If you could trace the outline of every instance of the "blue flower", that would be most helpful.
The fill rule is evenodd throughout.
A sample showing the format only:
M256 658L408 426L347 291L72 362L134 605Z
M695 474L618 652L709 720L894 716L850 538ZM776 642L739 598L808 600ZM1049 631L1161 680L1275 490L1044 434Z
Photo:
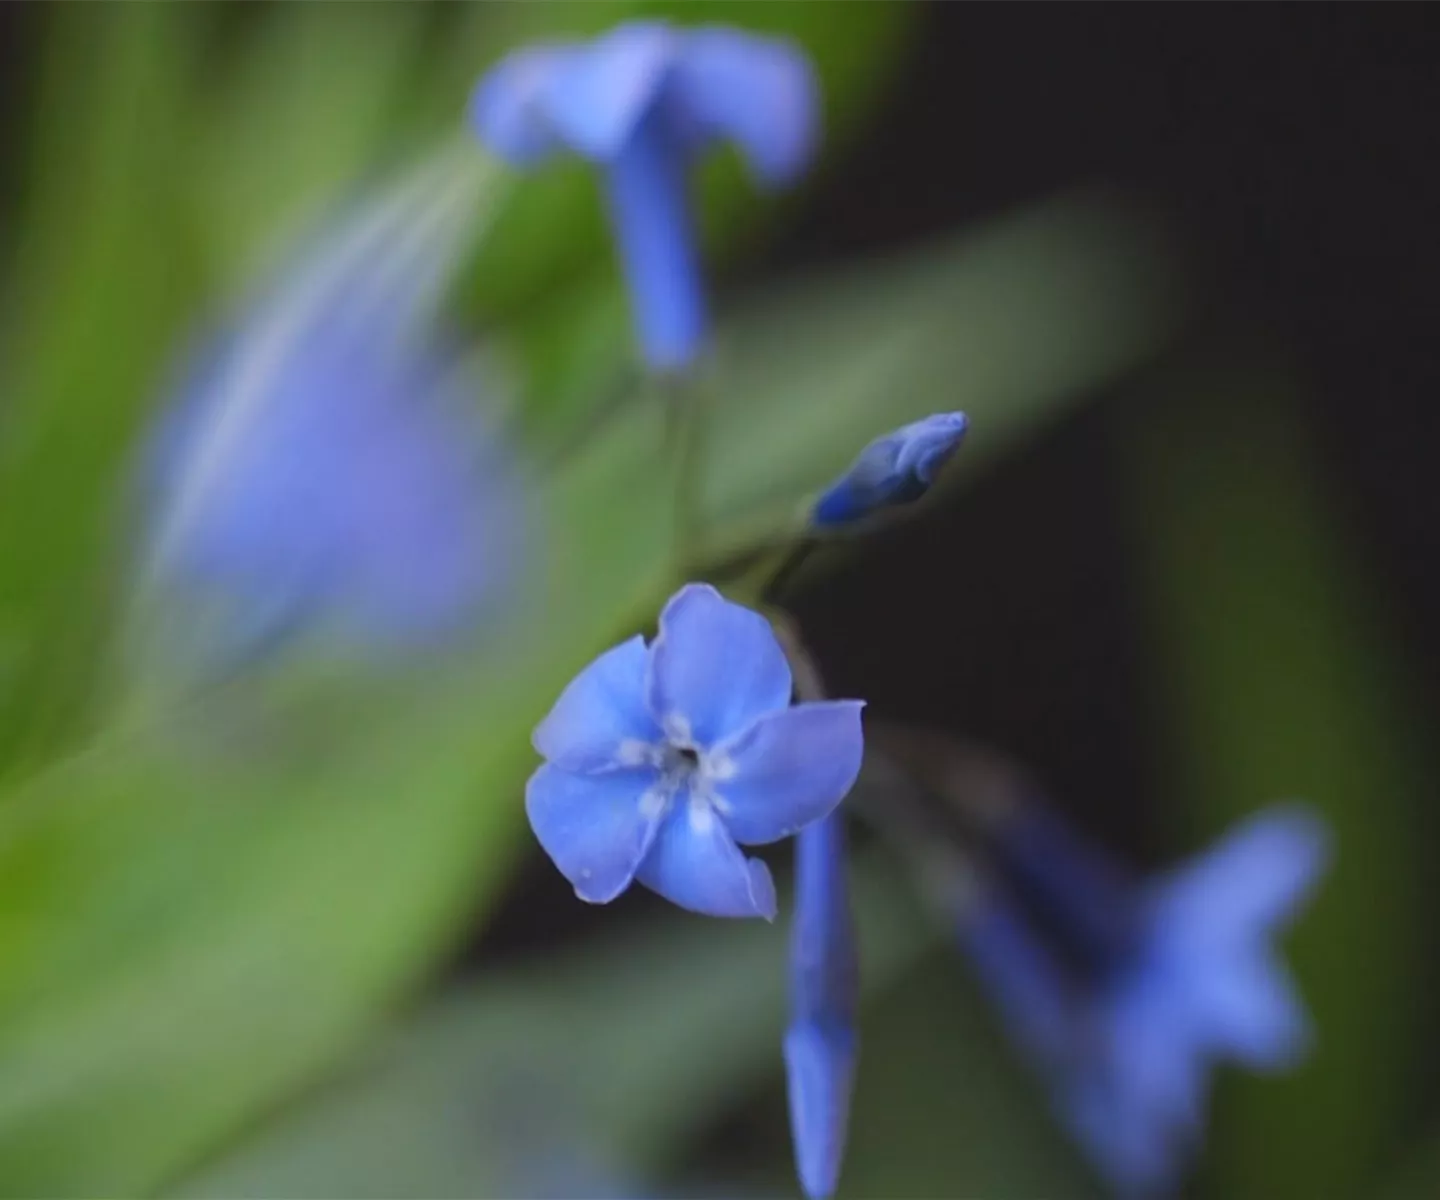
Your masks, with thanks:
M797 176L813 152L818 108L813 73L807 58L792 44L719 27L683 30L656 21L625 24L587 45L561 44L528 48L506 58L482 80L472 100L471 117L480 138L504 159L521 166L540 162L563 148L603 165L610 208L632 297L641 348L647 361L661 370L683 367L695 356L708 322L686 189L688 166L706 144L723 137L736 142L762 184L781 184Z
M1308 1022L1270 943L1310 890L1326 862L1327 830L1316 816L1295 806L1258 813L1199 861L1144 885L1127 884L1099 857L1050 820L1024 813L997 841L997 879L961 919L962 940L1019 1042L1048 1075L1058 1113L1098 1168L1122 1194L1146 1193L1169 1187L1201 1136L1210 1063L1225 1058L1259 1070L1281 1069L1298 1062L1308 1044Z
M209 348L161 423L148 457L147 585L215 616L207 652L231 659L291 633L323 627L365 647L410 646L455 634L504 591L517 563L520 499L508 456L480 423L473 391L428 336L427 326L454 264L466 193L452 178L426 175L407 190L374 199L322 232Z
M941 469L961 443L969 422L962 412L936 414L897 429L870 443L843 476L829 486L814 506L810 522L817 528L835 527L857 521L882 508L907 504L919 500L929 489Z
M792 704L789 663L765 618L723 598L710 586L690 583L670 599L660 617L658 635L648 646L639 635L602 654L573 680L533 735L534 746L547 761L529 779L525 806L536 837L583 901L606 904L636 880L682 907L709 915L774 919L776 903L772 878L762 861L746 858L737 846L774 843L832 812L855 782L863 754L859 700Z
M791 947L791 1021L784 1040L792 1134L798 1174L807 1197L830 1197L836 1189L845 1147L857 1050L858 956L853 918L849 907L844 816L838 812L802 830L797 838L796 877L796 910Z

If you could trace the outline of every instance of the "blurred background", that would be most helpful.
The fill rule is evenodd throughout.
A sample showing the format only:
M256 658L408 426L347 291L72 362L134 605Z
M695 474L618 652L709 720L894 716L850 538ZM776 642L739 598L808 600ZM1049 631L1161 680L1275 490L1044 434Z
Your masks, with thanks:
M1318 1031L1311 1059L1283 1078L1219 1070L1204 1148L1181 1195L1416 1198L1440 1193L1432 801L1440 675L1433 396L1440 43L1419 6L1282 9L597 1L536 4L11 5L0 9L0 263L0 1191L16 1195L411 1196L794 1195L781 1069L785 932L688 919L646 893L597 910L580 904L528 834L520 806L531 727L580 664L651 620L667 589L662 498L645 474L657 446L593 179L576 163L521 177L489 162L462 130L472 81L505 50L543 36L585 36L641 11L788 33L815 57L827 105L825 155L798 190L761 199L728 154L706 166L702 206L722 319L706 385L715 395L705 509L717 556L776 530L873 435L932 410L965 408L973 428L940 496L913 520L825 555L803 578L796 612L835 693L869 698L871 715L921 723L1000 748L1030 768L1072 824L1139 871L1181 861L1269 800L1306 797L1335 827L1336 865L1283 944ZM458 145L473 228L454 230L446 329L486 363L472 397L510 447L529 539L511 582L529 600L453 648L360 661L299 649L215 681L185 673L174 611L134 582L147 535L135 474L196 344L253 309L257 287L321 229ZM906 863L865 842L856 862L865 976L864 1049L842 1196L1103 1196L936 917L909 890Z

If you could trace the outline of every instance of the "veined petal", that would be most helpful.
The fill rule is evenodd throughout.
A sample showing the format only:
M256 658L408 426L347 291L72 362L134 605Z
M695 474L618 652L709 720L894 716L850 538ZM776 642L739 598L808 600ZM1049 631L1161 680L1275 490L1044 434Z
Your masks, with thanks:
M714 794L731 835L742 844L763 844L787 837L831 813L853 786L863 759L863 738L860 715L864 701L843 700L806 703L762 715L743 731L714 749L711 758L733 775L714 784Z
M696 30L687 35L674 67L675 98L690 122L710 137L725 137L737 143L757 176L766 183L781 184L798 175L813 157L818 130L818 87L810 62L801 50L791 43L715 26Z
M526 789L526 812L537 839L583 900L592 903L608 903L627 888L654 841L665 810L658 771L645 768L594 775L576 775L546 763L531 776Z
M477 86L470 101L469 118L477 135L494 153L516 167L536 164L563 147L544 107L553 78L571 72L582 51L572 46L540 46L511 54L494 67Z
M777 910L773 880L764 862L746 858L707 803L681 798L672 807L649 854L635 875L640 882L681 907L705 915L724 917L756 917L773 920Z
M725 600L712 586L692 583L682 588L668 602L659 619L659 635L651 647L646 689L649 711L667 733L706 747L742 730L760 716L789 706L792 684L789 666L769 622L760 614Z
M830 1197L836 1189L846 1142L856 1054L854 1033L849 1029L808 1022L791 1026L785 1035L783 1047L787 1076L790 1117L797 1171L805 1194L813 1200Z
M545 108L554 127L566 143L581 154L605 162L621 151L657 99L672 65L677 43L676 34L662 22L631 22L621 26L582 49L563 71L551 72L546 81Z
M660 741L660 732L644 705L643 688L648 657L643 637L637 636L601 654L569 683L531 738L534 747L545 759L569 772L586 773L638 766L632 751Z

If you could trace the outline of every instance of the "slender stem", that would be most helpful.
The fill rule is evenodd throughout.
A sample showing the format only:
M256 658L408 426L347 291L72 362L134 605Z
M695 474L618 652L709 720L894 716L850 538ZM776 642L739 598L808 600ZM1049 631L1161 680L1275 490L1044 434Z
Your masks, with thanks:
M782 597L784 590L807 560L820 541L812 535L803 535L792 546L761 591L761 603L767 605L776 605Z
M659 394L663 409L663 452L673 471L672 513L673 561L677 576L683 581L698 558L703 534L703 452L705 429L704 389L681 375L665 375L659 381Z

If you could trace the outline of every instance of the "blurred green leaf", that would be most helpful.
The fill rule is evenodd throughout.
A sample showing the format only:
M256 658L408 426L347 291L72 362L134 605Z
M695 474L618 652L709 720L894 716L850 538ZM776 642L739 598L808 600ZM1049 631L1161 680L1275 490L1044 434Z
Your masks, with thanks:
M1173 395L1125 428L1124 441L1147 573L1153 638L1163 668L1164 728L1173 752L1166 789L1191 836L1214 837L1226 823L1272 800L1299 795L1316 805L1335 827L1336 862L1293 936L1295 972L1318 1029L1313 1060L1284 1080L1226 1077L1209 1179L1217 1196L1358 1195L1371 1184L1375 1162L1393 1150L1426 1021L1415 958L1419 863L1406 838L1431 790L1422 735L1407 722L1411 684L1381 622L1366 577L1325 485L1290 383L1278 371L1202 364Z
M606 937L582 951L495 979L430 1007L332 1087L181 1188L179 1195L262 1197L504 1195L567 1182L549 1177L558 1162L624 1163L630 1177L650 1175L673 1148L780 1068L779 1044L785 1021L786 928L753 922L723 924L668 913L634 934ZM926 921L897 897L898 883L872 861L859 864L854 884L868 995L879 994L904 974L930 936Z
M273 6L251 25L236 51L219 58L218 77L187 106L188 185L193 189L197 229L203 234L214 277L233 285L255 275L254 255L288 241L326 212L341 189L353 187L397 133L397 111L417 58L423 55L426 6L413 4L343 6L300 4Z
M82 1194L147 1191L335 1057L415 975L463 920L468 902L492 889L512 855L529 729L578 662L655 590L664 514L658 489L600 466L536 496L553 527L532 567L515 620L473 653L398 679L351 677L348 688L271 690L251 680L127 733L112 731L94 749L40 773L9 795L0 826L0 1176L14 1193ZM487 210L476 204L458 225L440 226L454 257ZM482 158L451 160L483 181ZM396 187L425 213L429 194Z
M0 675L0 773L39 761L83 722L89 707L90 682L105 645L102 613L111 582L101 553L111 533L117 474L131 434L157 380L156 365L198 287L191 242L174 183L183 146L180 131L200 17L154 5L130 5L86 12L58 7L47 11L48 53L43 69L31 182L20 218L24 232L12 282L12 313L4 354L5 438L0 467L0 575L0 641L6 668Z

